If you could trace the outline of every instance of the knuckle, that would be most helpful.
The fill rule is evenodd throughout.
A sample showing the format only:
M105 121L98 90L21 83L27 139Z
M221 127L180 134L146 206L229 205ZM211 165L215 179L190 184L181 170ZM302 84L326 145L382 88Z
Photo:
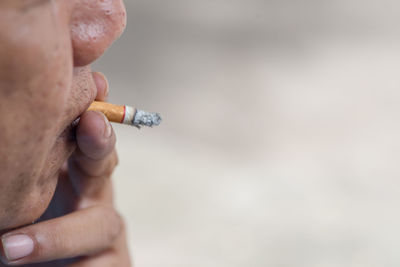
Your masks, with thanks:
M34 243L34 249L30 257L38 259L46 259L53 254L57 252L57 248L58 250L62 244L60 236L54 231L54 227L50 224L47 225L47 227L39 230L33 227L30 231L24 233L31 237Z
M109 226L108 224L109 231L106 231L107 233L105 237L108 243L112 243L120 236L123 231L125 227L123 219L121 215L112 207L108 207L106 210L106 216L107 216L109 220L108 219Z
M111 176L118 163L118 157L114 149L114 151L104 159L97 160L93 160L88 158L80 152L76 153L70 158L69 163L69 168L70 172L74 173L78 173L86 177L93 177L97 178L102 177L107 178Z

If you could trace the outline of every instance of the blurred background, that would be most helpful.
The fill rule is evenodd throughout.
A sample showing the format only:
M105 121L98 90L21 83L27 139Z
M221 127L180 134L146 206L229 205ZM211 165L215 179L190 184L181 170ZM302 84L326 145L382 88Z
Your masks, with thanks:
M339 267L400 266L400 214L400 141L400 52L399 1L391 0L278 0L127 0L128 26L124 35L93 68L107 74L111 86L110 101L120 104L129 104L162 114L164 121L159 128L138 130L126 126L116 125L120 163L114 177L117 204L128 225L130 246L136 266L145 267L215 266L222 267L287 267Z

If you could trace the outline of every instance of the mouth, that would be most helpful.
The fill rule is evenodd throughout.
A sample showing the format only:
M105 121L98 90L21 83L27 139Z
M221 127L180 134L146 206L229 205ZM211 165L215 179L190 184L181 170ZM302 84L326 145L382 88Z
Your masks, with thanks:
M64 115L61 119L61 125L63 125L59 132L52 148L47 162L52 166L48 176L54 176L58 173L62 166L75 150L77 146L76 141L76 129L81 116L88 108L92 102L96 99L98 91L90 66L75 68L71 89L71 93L67 101Z
M78 116L78 118L71 122L64 130L59 136L58 139L60 139L64 141L65 142L70 143L73 145L75 145L76 137L76 128L79 122L80 118Z
M64 126L61 128L58 136L64 138L68 137L67 140L74 140L74 138L71 134L71 129L75 128L79 121L80 116L87 110L90 105L97 97L98 91L90 66L83 67L75 67L73 72L73 76L69 95L66 101L65 107L64 114L60 119L61 121L60 125Z

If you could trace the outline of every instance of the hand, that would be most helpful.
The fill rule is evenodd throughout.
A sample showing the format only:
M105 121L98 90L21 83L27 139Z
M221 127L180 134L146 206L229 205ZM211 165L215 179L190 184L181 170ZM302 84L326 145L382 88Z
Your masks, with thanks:
M2 255L3 261L10 265L30 264L26 266L56 266L87 267L91 266L102 267L117 266L121 267L130 266L129 254L126 242L126 235L123 221L115 209L113 203L112 182L110 177L118 161L115 149L115 134L110 124L102 113L88 111L82 115L76 129L76 138L77 148L63 168L55 194L49 207L38 223L14 230L2 235ZM107 94L107 89L97 84L98 90L96 100L104 101ZM46 261L47 263L33 264Z

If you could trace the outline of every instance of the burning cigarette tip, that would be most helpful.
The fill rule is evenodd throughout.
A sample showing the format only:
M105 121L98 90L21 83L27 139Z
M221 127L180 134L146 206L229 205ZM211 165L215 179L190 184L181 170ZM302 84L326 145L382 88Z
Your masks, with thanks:
M136 110L136 112L133 121L133 125L139 128L142 126L146 126L150 127L157 126L161 123L162 119L160 115L158 113L154 113L141 110Z

